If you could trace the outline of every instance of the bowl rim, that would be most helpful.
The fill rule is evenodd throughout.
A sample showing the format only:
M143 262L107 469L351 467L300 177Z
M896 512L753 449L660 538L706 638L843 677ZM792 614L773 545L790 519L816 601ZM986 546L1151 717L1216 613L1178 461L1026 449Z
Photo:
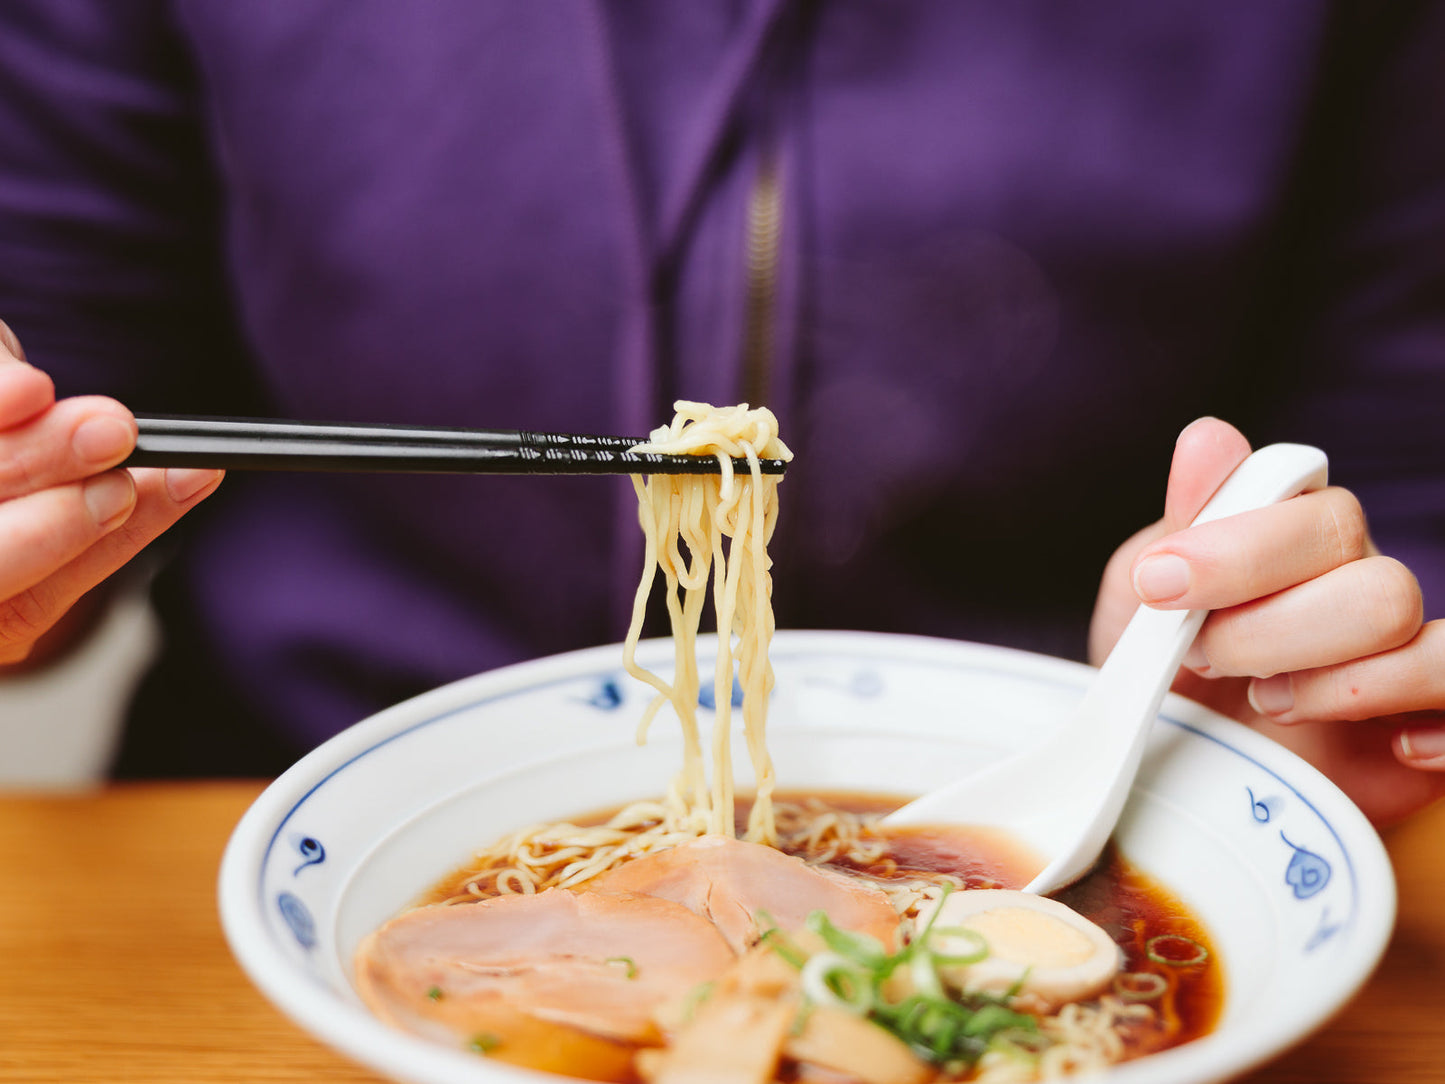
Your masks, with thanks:
M516 663L454 681L390 706L350 726L307 753L266 787L240 818L224 850L216 884L221 923L231 953L256 987L291 1020L344 1056L397 1080L426 1084L487 1080L558 1081L557 1075L489 1061L383 1026L361 1006L350 1004L323 982L301 977L273 941L258 889L268 856L292 815L307 799L350 764L411 731L488 700L603 669L620 669L620 644L605 644ZM1316 1002L1309 1028L1283 1034L1255 1033L1245 1042L1215 1031L1193 1042L1111 1068L1102 1078L1118 1084L1207 1084L1244 1073L1303 1041L1337 1014L1373 973L1393 931L1397 901L1393 869L1377 832L1336 785L1311 765L1263 735L1192 700L1170 692L1159 714L1162 720L1244 756L1285 785L1324 822L1344 850L1353 880L1375 886L1371 893L1355 893L1356 915L1363 927L1352 944L1353 977ZM820 651L864 653L880 640L906 647L912 659L975 663L978 668L1031 681L1047 678L1077 688L1094 670L1086 664L1014 648L927 636L845 630L778 630L774 644L774 658ZM1346 850L1332 820L1274 767L1284 766L1313 793L1327 794L1333 816L1350 820L1355 851ZM671 652L672 638L656 638L639 645L639 660ZM713 638L699 636L700 651Z

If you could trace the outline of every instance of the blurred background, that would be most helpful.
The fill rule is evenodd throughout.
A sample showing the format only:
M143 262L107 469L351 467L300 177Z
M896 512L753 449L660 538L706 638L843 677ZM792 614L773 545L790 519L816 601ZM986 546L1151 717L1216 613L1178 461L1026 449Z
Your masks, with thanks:
M145 668L153 661L160 642L159 627L145 591L148 576L140 572L118 588L111 603L80 649L59 662L8 678L0 687L0 788L81 788L103 781L120 736L125 710Z

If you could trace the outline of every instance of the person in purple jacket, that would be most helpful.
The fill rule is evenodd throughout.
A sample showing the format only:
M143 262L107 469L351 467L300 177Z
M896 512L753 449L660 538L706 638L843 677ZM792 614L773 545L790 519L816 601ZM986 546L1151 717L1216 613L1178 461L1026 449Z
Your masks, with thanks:
M645 434L682 398L771 406L794 452L773 552L779 625L870 628L976 639L1099 660L1136 604L1214 608L1180 686L1306 753L1382 823L1445 794L1445 85L1445 12L1439 4L1067 3L650 2L7 0L0 16L0 491L0 662L17 667L77 601L219 487L213 472L112 470L133 444L132 410ZM633 494L623 479L329 476L235 475L168 539L154 597L167 631L164 654L133 705L118 775L270 771L386 703L479 669L621 636L641 562ZM1206 529L1181 529L1249 447L1245 437L1321 445L1340 486Z

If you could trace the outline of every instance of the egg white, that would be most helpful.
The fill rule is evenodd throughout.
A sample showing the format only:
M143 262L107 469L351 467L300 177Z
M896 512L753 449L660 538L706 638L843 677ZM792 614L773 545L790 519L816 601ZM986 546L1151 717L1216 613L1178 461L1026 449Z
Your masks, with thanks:
M1123 966L1123 951L1101 927L1056 900L1020 891L981 889L954 892L918 916L919 929L931 922L930 947L940 955L968 956L977 946L973 937L982 938L988 953L975 963L940 965L939 976L959 991L1001 994L1016 990L1020 1005L1046 1013L1065 1003L1092 997L1107 988ZM949 929L971 930L973 936L950 934Z

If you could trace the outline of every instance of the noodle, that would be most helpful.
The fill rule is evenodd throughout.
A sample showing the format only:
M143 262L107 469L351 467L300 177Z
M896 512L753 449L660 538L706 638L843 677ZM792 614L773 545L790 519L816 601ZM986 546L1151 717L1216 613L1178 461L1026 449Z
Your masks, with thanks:
M767 410L679 401L672 424L656 429L642 451L717 456L721 474L634 476L645 543L644 567L623 652L625 669L657 692L638 722L638 743L642 744L659 709L670 703L683 731L684 765L662 800L632 803L602 825L548 824L524 828L477 855L463 890L441 902L460 903L495 894L532 893L551 887L574 887L634 858L671 847L707 833L734 834L734 790L730 747L734 670L742 693L743 727L757 786L745 838L774 846L779 841L772 800L774 774L765 739L767 702L774 681L767 653L774 629L767 543L776 527L778 478L760 473L759 458L791 459L791 453L778 438L776 418ZM713 780L708 783L697 716L700 683L696 643L710 575L719 635L713 678L716 715L712 738ZM659 570L663 575L674 646L674 677L670 684L639 665L635 658L647 602ZM747 459L751 469L745 476L732 471L732 459Z
M1127 1004L1112 995L1105 995L1094 1004L1076 1003L1063 1006L1056 1015L1043 1019L1042 1030L1056 1043L1041 1055L1039 1066L1040 1079L1048 1081L1075 1074L1097 1072L1124 1059L1126 1050L1121 1031L1126 1025L1153 1021L1156 1013L1149 1005Z
M677 819L705 825L706 832L734 834L734 795L731 753L732 697L735 670L742 697L743 730L755 777L756 799L749 816L746 840L772 844L777 837L772 810L774 775L765 740L767 702L774 680L767 653L774 629L767 544L777 523L777 477L761 475L759 458L792 458L777 434L777 421L769 410L678 401L673 423L652 432L650 441L636 450L675 454L714 455L719 459L720 475L659 475L634 479L645 542L644 570L624 647L624 668L657 690L639 725L639 743L662 705L671 704L684 733L684 767L676 793L685 805ZM718 637L713 682L716 717L712 733L712 781L708 785L696 713L700 684L696 656L696 642L710 571ZM648 600L658 571L663 575L674 646L674 675L671 685L639 665L635 656ZM750 473L741 477L731 469L734 458L746 458Z

